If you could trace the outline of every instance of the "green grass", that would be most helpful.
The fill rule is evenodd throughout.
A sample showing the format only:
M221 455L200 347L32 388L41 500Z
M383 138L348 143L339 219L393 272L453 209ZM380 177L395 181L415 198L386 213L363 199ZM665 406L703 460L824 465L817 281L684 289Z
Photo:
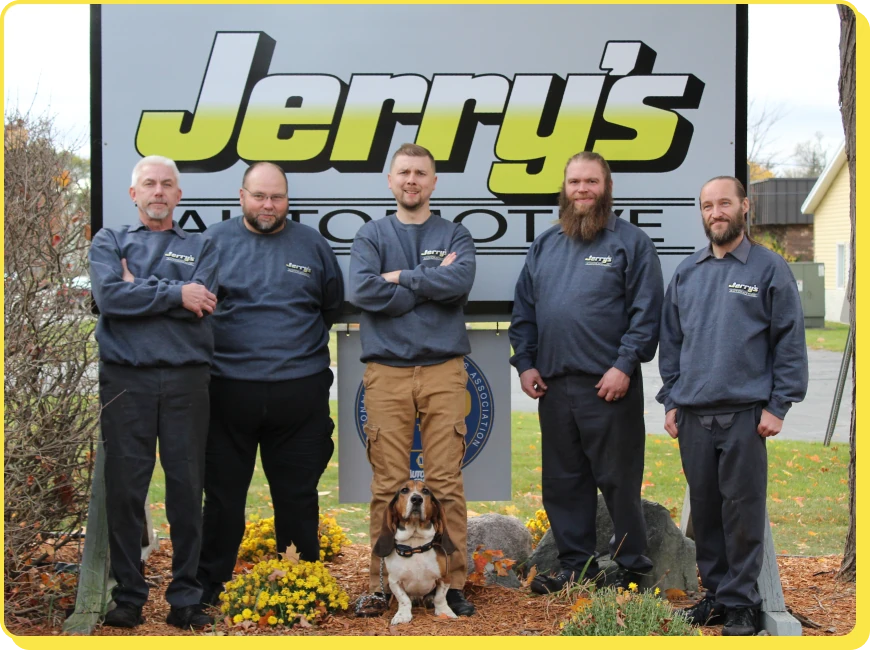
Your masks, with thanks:
M842 553L848 523L848 470L849 450L846 444L825 448L822 444L774 439L768 441L769 472L768 505L777 553L812 555ZM515 412L512 416L512 501L477 501L468 503L469 514L499 513L517 516L525 522L541 507L541 434L536 414ZM666 507L678 523L685 492L685 485L677 442L664 434L647 434L642 496ZM321 511L333 515L355 543L368 543L368 504L338 504L338 450L338 446L319 484ZM265 517L272 516L271 500L267 482L258 461L248 494L247 513ZM164 509L165 483L159 463L152 482L150 501L154 525L165 535L168 530ZM337 412L337 403L333 400L331 407L334 417Z
M845 348L849 327L848 325L836 322L825 321L825 328L814 328L806 329L806 344L809 349L822 349L842 353Z

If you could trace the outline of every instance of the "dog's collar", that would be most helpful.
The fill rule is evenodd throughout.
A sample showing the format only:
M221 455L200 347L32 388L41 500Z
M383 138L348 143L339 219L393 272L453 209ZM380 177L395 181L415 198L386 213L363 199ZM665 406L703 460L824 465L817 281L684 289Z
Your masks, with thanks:
M395 546L395 550L397 554L403 557L410 557L415 554L422 553L432 549L436 543L434 539L422 546L414 547L397 543Z

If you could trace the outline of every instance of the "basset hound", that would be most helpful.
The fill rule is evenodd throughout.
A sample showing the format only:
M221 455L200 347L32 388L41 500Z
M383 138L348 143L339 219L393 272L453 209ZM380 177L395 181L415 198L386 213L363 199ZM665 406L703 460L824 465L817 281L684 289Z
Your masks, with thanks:
M391 625L410 622L412 618L412 598L422 598L435 589L434 613L452 618L457 617L446 602L446 595L449 588L448 556L456 550L446 530L443 508L424 482L408 480L397 492L386 509L381 532L373 550L376 555L384 559L388 574L390 591L394 594L399 604L398 610L391 621Z

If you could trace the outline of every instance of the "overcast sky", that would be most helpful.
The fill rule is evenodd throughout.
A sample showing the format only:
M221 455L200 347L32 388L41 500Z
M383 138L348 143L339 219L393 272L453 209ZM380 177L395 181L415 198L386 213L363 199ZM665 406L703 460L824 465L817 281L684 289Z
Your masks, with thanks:
M824 144L832 154L844 138L838 105L839 45L839 19L835 5L749 5L749 68L748 95L756 110L764 106L783 115L770 132L767 149L786 165L796 144L813 138L817 132L822 134ZM83 143L83 152L87 154L89 133L89 13L87 5L16 5L7 9L4 18L4 95L6 109L15 106L25 109L31 106L38 113L50 107L62 132L70 139ZM140 83L159 83L158 78Z

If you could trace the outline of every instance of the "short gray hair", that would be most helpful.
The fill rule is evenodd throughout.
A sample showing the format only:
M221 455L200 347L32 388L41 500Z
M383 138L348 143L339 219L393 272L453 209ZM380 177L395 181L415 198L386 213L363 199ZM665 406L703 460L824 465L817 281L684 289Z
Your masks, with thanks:
M131 186L135 188L141 174L141 170L144 166L157 164L165 166L172 170L177 185L180 181L180 174L176 164L173 160L163 156L155 155L150 155L141 159L133 168Z

